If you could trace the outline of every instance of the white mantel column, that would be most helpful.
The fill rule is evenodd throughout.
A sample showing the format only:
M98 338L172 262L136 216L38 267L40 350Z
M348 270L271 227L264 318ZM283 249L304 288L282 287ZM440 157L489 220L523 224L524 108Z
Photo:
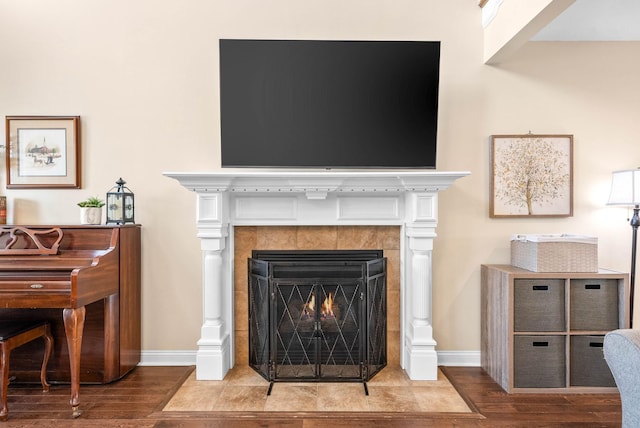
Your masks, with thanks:
M196 379L201 380L222 380L232 365L233 356L231 350L233 341L230 336L232 329L232 312L229 308L229 300L233 298L229 294L227 283L230 276L225 260L228 256L228 245L229 225L226 213L226 203L227 195L223 193L198 193L198 205L197 214L198 236L201 240L203 281L203 324L201 330L201 337L197 343L198 347L196 358Z
M412 380L437 380L437 361L436 342L433 337L433 332L431 312L432 304L432 260L433 240L436 236L435 230L437 223L437 193L412 193L407 196L407 205L409 220L405 225L405 250L405 331L404 368Z

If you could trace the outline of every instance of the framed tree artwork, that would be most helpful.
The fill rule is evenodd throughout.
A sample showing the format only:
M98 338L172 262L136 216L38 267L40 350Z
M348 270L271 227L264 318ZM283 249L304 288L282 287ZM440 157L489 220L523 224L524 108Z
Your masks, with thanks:
M540 135L527 134L523 135L491 135L490 217L568 217L573 215L573 154L573 135Z
M80 116L6 116L6 142L7 188L80 188Z

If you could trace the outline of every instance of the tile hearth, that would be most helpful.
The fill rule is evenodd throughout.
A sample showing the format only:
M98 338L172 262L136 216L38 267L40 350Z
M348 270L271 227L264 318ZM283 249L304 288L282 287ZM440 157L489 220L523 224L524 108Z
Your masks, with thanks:
M196 381L195 372L191 374L162 411L208 412L388 412L445 412L468 413L472 411L443 374L439 371L437 381L412 381L400 367L387 367L367 383L369 392L367 396L361 383L284 383L275 383L271 395L267 396L268 382L247 366L237 366L230 370L225 379L218 381Z

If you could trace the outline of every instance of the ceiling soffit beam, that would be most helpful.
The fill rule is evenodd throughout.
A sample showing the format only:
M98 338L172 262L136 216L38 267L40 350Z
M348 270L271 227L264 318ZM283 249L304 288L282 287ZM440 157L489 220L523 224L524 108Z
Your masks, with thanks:
M488 22L484 30L484 64L497 64L506 60L543 28L576 1L574 0L541 0L511 1L489 0L483 9L483 13L494 1L498 6L498 10L494 11L495 15L492 20Z

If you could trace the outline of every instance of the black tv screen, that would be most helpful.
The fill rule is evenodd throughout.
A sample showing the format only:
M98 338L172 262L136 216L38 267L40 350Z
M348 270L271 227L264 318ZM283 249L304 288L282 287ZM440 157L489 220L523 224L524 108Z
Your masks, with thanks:
M436 168L436 154L440 41L350 41L221 39L220 44L220 79L221 151L223 167L351 168Z

